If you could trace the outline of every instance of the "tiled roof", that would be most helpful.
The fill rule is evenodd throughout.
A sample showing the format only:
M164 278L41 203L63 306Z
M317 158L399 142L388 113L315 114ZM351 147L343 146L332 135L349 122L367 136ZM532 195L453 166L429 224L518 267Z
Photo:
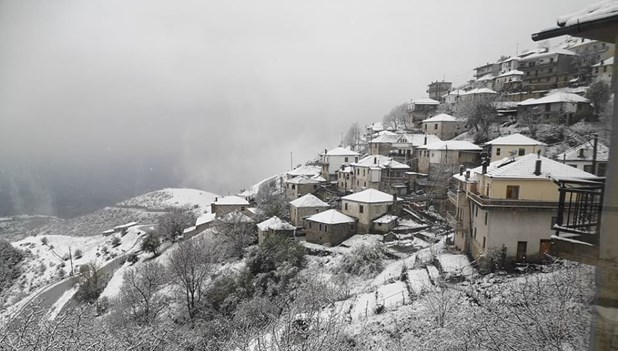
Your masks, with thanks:
M344 214L336 210L332 209L311 216L306 219L308 220L321 223L330 224L350 223L354 223L355 219Z
M394 197L390 194L385 193L374 189L366 189L366 190L356 193L342 197L342 200L346 200L350 201L368 203L378 203L393 202ZM402 200L401 198L397 198L398 202Z
M546 144L523 135L519 133L515 133L507 136L502 136L494 139L484 144L486 145L548 145Z
M328 207L329 205L321 200L315 196L311 194L307 194L290 202L290 204L297 208L306 207Z

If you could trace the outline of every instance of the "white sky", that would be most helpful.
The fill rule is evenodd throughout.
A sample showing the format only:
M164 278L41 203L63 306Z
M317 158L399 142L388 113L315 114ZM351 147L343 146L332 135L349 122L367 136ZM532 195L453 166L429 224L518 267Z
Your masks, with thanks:
M68 168L94 163L144 163L153 158L167 161L178 184L223 193L234 192L263 178L289 168L289 153L294 152L295 164L306 161L325 148L335 147L351 122L367 123L380 120L393 106L424 95L428 82L445 78L460 84L470 78L474 67L526 48L536 48L529 35L554 24L557 16L584 8L588 2L572 0L518 1L355 1L172 1L150 0L122 1L0 1L0 161L4 161L1 172L28 159L31 165L43 163Z

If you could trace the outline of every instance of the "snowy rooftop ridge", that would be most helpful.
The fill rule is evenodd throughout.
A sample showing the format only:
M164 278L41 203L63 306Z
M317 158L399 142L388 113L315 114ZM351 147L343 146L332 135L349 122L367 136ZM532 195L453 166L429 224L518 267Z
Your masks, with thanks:
M330 156L357 156L360 154L359 153L348 149L343 147L338 147L331 150L327 151L325 155Z
M409 169L409 166L393 160L389 157L381 155L370 155L351 165L361 167L376 167L381 168L402 169Z
M592 4L581 10L565 15L558 17L557 24L560 27L572 26L578 24L597 20L618 15L618 2L614 0L605 0Z
M524 72L519 70L511 70L497 76L497 78L509 76L518 75L524 75Z
M400 136L397 134L382 134L377 137L369 142L372 143L396 143Z
M287 222L282 220L276 216L274 216L264 221L257 224L258 229L262 231L269 230L293 230L297 229L294 226Z
M548 144L533 139L523 135L519 133L515 133L507 136L502 136L489 141L484 144L486 145L546 145Z
M458 122L462 121L462 120L450 115L443 113L444 114L439 114L435 116L426 119L422 121L422 123L435 122Z
M593 142L591 141L569 149L564 152L559 154L555 157L557 161L591 161L592 159L593 146ZM609 148L605 145L601 143L598 143L597 148L597 161L608 161L609 152ZM583 157L579 156L583 153ZM583 149L583 152L579 151Z
M297 208L306 207L328 207L329 205L312 194L307 194L290 202L290 204Z
M416 147L427 144L442 141L438 136L431 134L403 134L396 143L409 143Z
M306 219L308 220L321 223L330 224L350 223L354 223L355 219L344 214L334 209L331 209L311 216Z
M345 196L340 199L344 200L357 202L370 203L378 203L393 202L395 197L393 195L386 193L373 189L367 189L360 192ZM403 199L396 197L397 201L402 201Z
M215 202L213 203L216 205L249 205L249 202L243 198L233 195L229 195L231 196L225 196L220 198L216 198Z
M487 88L475 88L477 89L473 89L460 94L460 95L464 95L483 94L497 94L497 92L491 89Z
M314 166L304 165L299 167L298 167L291 171L287 172L287 175L292 176L312 176L321 174L321 167L317 166Z
M313 178L309 178L305 176L297 176L285 182L292 184L318 184L320 181L317 179Z
M550 94L544 97L536 99L531 98L521 102L518 104L523 106L543 104L552 103L569 102L576 103L585 103L589 102L589 100L579 95L571 93L563 92L555 92L557 93Z
M449 140L447 141L442 141L421 146L419 146L419 149L436 150L471 150L476 151L482 148L468 141L462 140Z
M439 103L439 102L430 98L417 98L412 100L412 103L416 104L429 105L438 105Z

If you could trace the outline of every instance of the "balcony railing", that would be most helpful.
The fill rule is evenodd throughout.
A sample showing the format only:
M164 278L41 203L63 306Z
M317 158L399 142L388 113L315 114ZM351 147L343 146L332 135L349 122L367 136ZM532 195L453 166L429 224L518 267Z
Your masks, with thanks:
M468 192L467 195L469 199L470 199L482 207L502 207L525 208L534 208L547 209L558 208L558 202L537 201L531 200L507 199L494 199L483 196L470 192Z
M591 182L585 181L559 181L559 190L560 193L558 211L554 228L558 236L564 233L576 234L577 240L593 244L598 244L598 237L600 229L601 217L603 198L604 182L600 181Z

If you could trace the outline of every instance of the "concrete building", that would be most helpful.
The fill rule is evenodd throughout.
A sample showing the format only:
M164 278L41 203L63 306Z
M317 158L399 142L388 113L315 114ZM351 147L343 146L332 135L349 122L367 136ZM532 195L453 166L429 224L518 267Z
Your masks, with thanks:
M443 141L422 146L419 147L419 158L418 171L422 173L429 174L431 179L437 173L449 172L449 174L453 174L459 169L460 164L468 168L480 165L480 154L482 150L480 147L467 141L450 141Z
M406 130L411 130L419 128L422 121L436 113L439 103L440 102L433 99L427 98L419 98L413 100L407 107L406 111L408 115L406 119L405 124Z
M452 87L452 82L440 81L434 81L436 82L431 82L428 86L427 92L430 99L443 102L443 96L449 93Z
M518 70L520 57L516 56L512 57L509 57L499 62L499 69L498 76L510 71Z
M336 171L341 169L341 165L348 165L351 163L358 162L359 157L359 153L342 147L338 147L329 151L325 150L325 152L320 155L320 161L322 168L321 173L322 177L328 181L333 181L337 179Z
M286 172L286 179L291 179L300 176L310 178L317 177L322 174L322 167L320 166L307 165L303 165L296 168L291 171Z
M592 80L595 82L602 81L606 83L611 87L614 61L614 56L604 60L592 66Z
M468 102L473 101L484 101L482 100L492 99L497 96L497 92L491 89L487 88L476 88L467 91L459 95L458 103Z
M553 220L557 212L559 197L558 185L553 180L566 178L585 180L598 179L596 176L545 157L531 154L512 159L496 161L486 166L480 166L464 173L460 173L453 176L456 185L449 190L449 199L451 203L447 217L456 230L455 245L462 250L467 250L477 259L489 250L500 250L510 259L518 261L533 261L544 258L544 253L549 253L551 246L550 240L553 233ZM458 198L465 194L465 199Z
M311 216L306 219L306 242L330 246L334 246L338 245L356 233L356 220L353 218L343 214L336 210L332 209Z
M251 205L243 198L236 196L225 196L223 197L216 197L214 202L211 205L211 213L215 213L218 218L234 211L242 211Z
M427 134L435 135L442 140L447 140L451 139L465 131L465 120L463 119L457 118L447 114L440 114L435 116L434 116L427 119L422 122L422 130Z
M411 170L417 170L417 159L418 155L417 148L420 146L441 141L441 140L437 135L429 134L401 134L396 142L391 145L391 150L388 156L393 158L396 161L407 165L411 167Z
M399 214L402 199L395 195L391 195L374 189L368 189L363 191L342 197L342 213L358 219L358 233L367 233L373 230L373 221L388 213L391 214Z
M556 155L555 160L590 173L603 177L606 175L607 164L609 157L609 148L605 145L601 143L597 143L596 160L596 170L593 169L594 140L590 140L590 141L569 149L562 153Z
M511 92L520 91L522 87L522 83L524 74L522 71L516 70L513 70L502 73L495 78L493 88L498 92Z
M286 195L289 200L296 199L304 195L312 193L318 190L318 188L321 182L324 182L324 179L320 177L316 178L311 178L304 176L299 176L285 181L285 185Z
M407 191L405 171L410 171L410 166L401 163L393 160L392 158L380 155L368 156L362 159L357 163L351 164L353 169L351 190L356 192L366 189L375 189L383 191L393 192L404 195ZM343 189L339 188L340 192Z
M392 149L392 145L400 138L400 134L387 132L381 134L377 137L373 139L368 142L369 148L369 155L382 155L386 156L389 155ZM358 163L358 160L354 161Z
M329 209L329 205L321 200L315 196L311 194L307 194L303 196L290 202L290 217L292 224L298 227L304 227L304 219L312 215L325 211Z
M536 52L521 58L518 69L524 73L522 83L522 89L529 90L546 90L556 88L560 88L568 86L570 81L577 77L574 61L578 55L572 51L560 48L546 49L540 52Z
M528 99L518 103L518 114L531 113L538 117L542 121L551 121L559 123L565 123L569 124L573 122L575 114L587 108L591 108L589 100L577 94L562 92L557 92L541 98L535 99Z
M278 236L287 238L295 236L296 227L287 222L282 220L275 216L274 216L266 220L257 224L258 234L258 240L259 244L262 244L266 238L273 236Z
M540 150L542 155L544 155L547 144L530 138L519 133L498 137L484 144L484 150L490 158L490 162L501 160L507 157L511 157L522 156L528 154L536 154Z
M337 173L337 190L342 193L346 193L351 192L355 183L354 178L354 169L350 166L342 167Z
M477 67L473 70L475 71L474 78L478 79L484 76L491 75L496 76L500 70L501 65L497 63L487 63L487 64L480 66Z

